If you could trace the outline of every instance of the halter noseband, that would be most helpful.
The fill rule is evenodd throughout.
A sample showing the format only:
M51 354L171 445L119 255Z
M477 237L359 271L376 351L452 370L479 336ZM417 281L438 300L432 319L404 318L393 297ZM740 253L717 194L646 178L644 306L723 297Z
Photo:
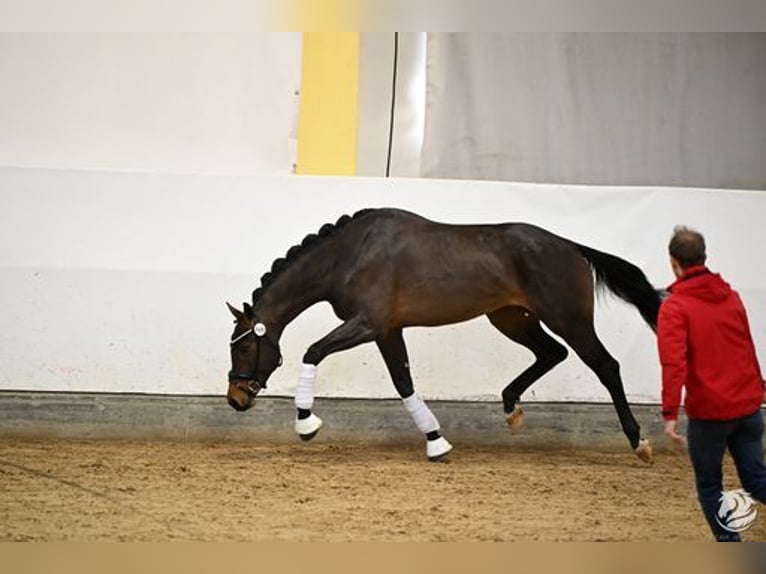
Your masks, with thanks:
M267 329L263 323L257 322L251 328L245 331L230 341L230 346L232 346L249 335L251 334L255 336L258 342L255 367L254 371L236 372L232 370L227 374L229 379L250 381L245 389L249 396L254 397L262 390L267 388L265 383L259 382L257 372L260 359L261 340L268 342L277 352L279 358L277 366L282 365L282 356L280 351L278 345L266 336Z

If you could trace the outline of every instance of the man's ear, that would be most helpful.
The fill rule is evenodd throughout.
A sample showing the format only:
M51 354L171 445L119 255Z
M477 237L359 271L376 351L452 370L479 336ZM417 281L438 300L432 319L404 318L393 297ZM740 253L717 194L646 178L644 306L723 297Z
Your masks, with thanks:
M242 319L244 317L244 313L240 311L235 308L230 304L226 301L226 305L232 314L238 321Z
M678 260L674 257L670 255L670 260L671 268L674 274L678 279L683 273L683 268Z

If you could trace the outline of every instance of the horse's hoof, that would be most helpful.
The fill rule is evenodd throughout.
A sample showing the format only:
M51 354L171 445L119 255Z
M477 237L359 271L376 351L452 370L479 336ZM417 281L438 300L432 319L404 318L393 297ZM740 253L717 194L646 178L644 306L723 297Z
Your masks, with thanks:
M436 439L427 441L427 457L430 462L439 462L444 461L447 455L453 448L453 447L447 440L442 437Z
M300 434L299 437L302 441L306 442L311 440L318 434L318 430L308 434Z
M510 414L506 415L506 420L509 427L512 432L518 432L523 424L523 409L519 406L515 406L513 411Z
M651 442L647 439L640 439L638 447L634 451L637 456L641 460L646 463L652 463L653 450Z
M301 440L308 441L314 438L322 426L322 421L319 417L312 413L310 416L304 419L296 419L295 424L295 430L298 434Z

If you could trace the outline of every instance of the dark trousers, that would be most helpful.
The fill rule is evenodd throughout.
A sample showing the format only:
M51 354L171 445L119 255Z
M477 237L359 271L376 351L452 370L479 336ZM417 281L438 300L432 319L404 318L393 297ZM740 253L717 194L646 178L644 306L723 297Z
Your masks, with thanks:
M766 466L764 466L762 440L764 429L764 422L760 409L753 414L739 419L724 421L715 421L691 419L688 422L688 448L695 475L696 488L701 507L714 535L718 541L740 541L739 535L728 531L719 525L716 519L723 487L722 464L725 451L727 447L734 461L742 487L755 499L761 502L766 502Z

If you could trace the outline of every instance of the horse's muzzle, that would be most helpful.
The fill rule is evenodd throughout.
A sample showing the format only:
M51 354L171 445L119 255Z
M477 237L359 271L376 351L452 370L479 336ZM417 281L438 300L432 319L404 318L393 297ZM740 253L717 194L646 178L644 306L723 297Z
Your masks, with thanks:
M252 402L250 402L243 404L239 402L233 397L230 396L226 398L228 402L231 407L240 412L243 412L247 410L252 407Z
M227 397L227 401L231 407L240 412L246 411L252 407L256 393L252 391L249 386L245 389L235 382L230 382Z

